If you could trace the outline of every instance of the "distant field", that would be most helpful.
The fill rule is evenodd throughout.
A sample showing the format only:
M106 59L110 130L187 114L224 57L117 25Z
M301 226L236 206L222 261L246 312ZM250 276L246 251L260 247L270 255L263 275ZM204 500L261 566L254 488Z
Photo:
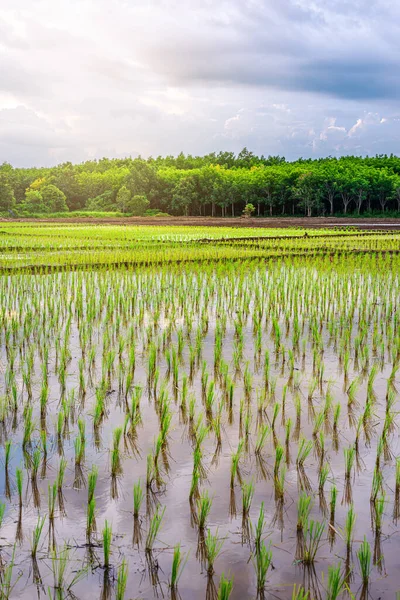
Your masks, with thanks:
M375 252L380 253L398 253L400 246L400 231L365 231L352 228L330 229L276 228L176 226L111 225L19 222L15 223L3 223L0 228L0 269L28 269L68 267L153 264L192 261L262 258L296 255Z

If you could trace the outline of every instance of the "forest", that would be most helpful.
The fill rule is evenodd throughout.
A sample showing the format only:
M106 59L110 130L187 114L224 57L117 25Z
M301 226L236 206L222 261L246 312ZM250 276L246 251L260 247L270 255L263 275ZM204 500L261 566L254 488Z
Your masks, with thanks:
M381 155L373 157L346 156L341 158L301 159L291 162L280 156L259 157L245 148L237 154L230 152L213 153L203 156L184 155L161 157L90 160L76 165L68 162L49 168L15 168L4 162L0 167L0 213L4 216L41 216L81 211L88 213L111 213L142 216L159 214L213 216L240 216L246 204L253 204L257 216L303 215L307 216L400 214L400 158L394 155Z

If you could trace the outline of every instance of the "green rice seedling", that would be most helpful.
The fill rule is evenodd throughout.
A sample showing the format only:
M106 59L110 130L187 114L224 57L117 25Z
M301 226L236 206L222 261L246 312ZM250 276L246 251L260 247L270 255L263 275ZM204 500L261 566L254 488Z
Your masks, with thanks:
M119 427L113 430L113 445L111 453L111 476L114 478L121 473L121 464L120 451L119 446L123 431L122 432L122 427Z
M207 534L205 538L205 547L207 563L207 571L210 576L212 576L214 572L214 564L220 553L222 549L225 540L223 537L222 539L218 537L218 528L216 531L215 535L212 534L210 529L208 529Z
M87 512L86 531L86 535L89 542L90 543L92 533L96 530L96 501L93 496L87 504Z
M88 505L93 498L94 498L96 487L98 476L98 467L94 464L93 464L91 469L88 474L88 480L87 484L88 488L88 496L87 503L88 501Z
M372 508L374 508L379 492L383 490L383 476L381 470L379 470L375 465L372 482L370 501Z
M146 467L146 484L147 490L150 490L152 486L153 481L155 480L155 471L154 458L153 454L149 453L147 456Z
M257 438L255 446L255 451L256 455L261 455L264 449L268 436L270 432L270 429L268 425L266 425L261 428L258 432Z
M207 520L211 510L212 505L212 501L207 490L205 490L199 497L197 500L197 510L198 526L200 530L204 530L206 526Z
M290 450L290 440L291 432L293 424L291 419L290 418L286 421L285 428L285 448L286 462L287 466L289 466L291 461Z
M45 521L45 517L40 517L39 515L38 520L38 521L34 529L32 534L31 553L33 559L37 558L36 557L40 539L44 525Z
M17 488L19 500L19 505L21 509L22 506L22 501L23 481L23 473L22 469L17 467L16 470L16 478Z
M252 387L252 377L251 373L249 369L249 363L246 363L246 364L243 376L244 388L246 400L249 401L250 397L251 397Z
M81 466L82 462L84 459L85 451L85 447L83 442L82 444L82 439L79 435L74 441L75 459L75 465L77 466Z
M125 596L128 578L128 565L126 559L124 558L121 564L118 569L117 573L117 577L115 595L116 600L124 600Z
M307 399L308 401L308 405L309 415L312 416L314 412L313 398L316 390L317 390L318 386L318 380L314 377L313 377L310 382L308 389L308 395Z
M190 502L193 498L197 499L199 495L199 485L201 481L201 457L198 450L195 448L193 455L193 465L191 485L189 494L189 498Z
M326 600L336 600L347 588L346 577L346 573L342 571L342 566L340 562L338 565L334 566L333 565L328 567L327 589Z
M269 388L270 372L270 358L268 350L267 349L265 353L264 364L264 384L265 390L267 393Z
M103 553L104 561L103 565L105 569L108 569L110 566L111 542L112 544L112 529L110 525L106 519L102 533Z
M377 498L375 502L375 528L376 532L377 530L381 531L382 527L382 519L383 517L386 500L386 496L384 492L383 491L382 495Z
M49 395L49 388L48 384L47 379L46 380L42 382L42 384L40 396L40 405L41 417L41 421L44 422L46 418L47 406Z
M296 548L295 561L303 561L305 554L305 531L307 530L309 518L312 506L312 500L311 496L309 496L302 492L299 497L297 505L297 517L296 538L297 536Z
M141 507L143 501L144 493L142 488L140 479L135 483L133 487L133 501L134 511L133 509L134 518L138 518Z
M243 440L241 440L238 445L236 452L232 453L231 460L231 476L230 485L231 489L233 489L235 482L236 477L241 481L240 471L239 466L240 459L243 452L244 444Z
M285 466L282 466L282 462L284 459L284 448L279 444L277 445L275 454L274 475L275 500L282 503L284 498L284 488L285 484L286 470Z
M263 597L264 592L266 585L267 575L271 565L272 561L272 551L269 545L268 549L264 542L261 545L260 550L257 554L252 556L252 561L255 569L257 582L257 595Z
M242 483L242 523L243 541L249 540L250 536L250 530L248 526L248 522L252 500L254 496L254 485L252 481L248 483Z
M314 563L318 550L320 546L323 533L324 532L325 524L317 521L310 520L307 525L304 540L304 556L303 560L304 564L308 565L312 565Z
M0 502L0 529L3 523L4 516L6 507L6 504L4 502Z
M350 384L348 387L346 392L348 397L348 409L353 408L357 406L356 398L359 387L359 379L355 378Z
M353 540L353 536L356 518L356 515L353 504L352 504L349 509L346 516L344 531L344 536L346 544L348 551L351 551L351 548Z
M178 583L188 558L188 552L185 557L182 553L180 544L177 544L174 548L173 559L172 564L170 584L171 591L176 592L178 587Z
M151 518L149 523L149 527L145 544L145 549L147 553L151 552L153 549L154 543L158 535L161 526L165 511L165 507L161 510L159 506L157 506L156 510Z
M312 450L313 446L313 442L310 440L307 441L305 438L301 438L298 448L296 463L297 472L298 476L298 484L300 489L307 492L311 492L311 485L308 477L306 474L304 466L305 461L309 456Z
M211 423L213 416L213 408L215 400L215 385L214 381L211 381L208 386L207 391L205 397L205 402L206 414L207 418Z
M294 404L296 412L296 418L293 436L294 441L298 441L300 437L301 425L301 399L299 394L295 394L294 399Z
M374 545L373 562L378 568L379 572L383 572L383 557L381 545L382 522L386 500L385 493L381 493L383 494L377 498L375 502L375 536Z
M397 524L397 522L400 516L400 457L396 457L395 478L395 496L394 501L393 518Z
M62 549L58 555L56 549L54 549L51 554L52 567L54 579L54 586L55 590L62 592L65 586L65 576L68 564L69 556L69 550L66 544Z
M360 568L363 587L368 585L372 567L372 554L370 545L367 541L364 535L364 539L356 553ZM364 593L364 597L366 597L365 592Z
M233 577L229 579L230 578L225 578L224 573L222 573L221 576L218 589L217 600L229 600L231 594L233 589Z
M63 485L65 477L65 472L67 464L66 459L62 458L60 461L56 479L57 489L58 500L60 513L63 515L65 514L64 500L63 491Z
M51 527L54 522L55 512L55 508L57 493L57 484L55 483L52 485L48 484L48 512L50 525Z
M32 406L27 406L24 415L24 425L23 440L22 444L24 449L28 444L30 444L33 431L34 431L34 425L32 419L33 410Z
M354 465L355 457L355 449L353 445L348 448L344 448L345 470L345 481L344 492L342 500L342 504L352 504L352 491L351 476Z
M292 600L309 600L309 594L308 590L307 593L304 588L302 586L298 586L295 584L293 588L292 596Z
M261 552L261 546L263 541L263 537L265 529L265 517L264 502L262 502L260 508L259 514L257 522L255 526L255 534L254 539L255 553L256 555Z
M8 600L11 596L16 585L21 575L12 583L13 576L13 572L15 564L15 556L16 546L14 545L12 554L10 562L3 568L2 576L0 580L0 598L3 600Z
M327 506L325 498L324 487L329 474L329 464L323 464L319 472L319 484L318 486L319 502L322 513L326 516L327 512Z
M9 469L11 453L12 444L11 440L7 440L6 439L4 448L5 450L5 456L4 460L5 470L5 494L7 499L11 499L11 490L9 474Z

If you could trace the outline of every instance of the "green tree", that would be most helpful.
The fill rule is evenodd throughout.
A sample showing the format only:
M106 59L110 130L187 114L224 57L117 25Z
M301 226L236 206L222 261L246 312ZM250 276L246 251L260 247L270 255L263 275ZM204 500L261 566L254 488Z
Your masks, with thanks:
M135 195L129 199L128 208L127 212L131 213L134 216L143 216L148 208L150 207L150 203L145 195Z
M299 177L295 191L294 191L299 200L298 205L305 210L306 216L311 217L314 211L319 211L321 207L321 199L322 191L319 184L320 183L316 174L312 171L308 171L302 173Z
M0 211L7 211L12 209L15 203L15 199L13 190L8 180L6 175L0 172Z
M122 186L121 186L117 193L116 200L116 205L119 211L123 212L123 213L127 212L131 212L129 210L131 197L131 193L129 189L124 185Z
M43 201L43 197L40 191L36 190L28 189L25 194L25 199L21 205L21 209L31 214L39 214L47 212L46 207Z
M40 192L42 196L43 202L48 212L65 212L69 210L66 201L66 195L59 188L52 184L48 184L41 188Z
M86 209L90 211L102 211L111 212L116 210L116 207L114 197L114 193L109 190L93 198L89 198L86 203Z
M243 211L243 215L247 218L251 217L254 214L255 210L256 210L254 205L250 203L247 203Z

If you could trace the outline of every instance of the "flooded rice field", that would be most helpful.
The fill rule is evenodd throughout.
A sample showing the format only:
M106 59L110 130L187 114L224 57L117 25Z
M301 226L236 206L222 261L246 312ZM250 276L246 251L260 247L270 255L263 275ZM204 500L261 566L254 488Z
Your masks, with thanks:
M400 449L398 434L400 258L368 255L349 258L304 258L141 269L4 276L0 281L0 436L1 598L82 598L86 599L221 598L332 599L352 594L357 598L394 598L400 587L398 572L400 496Z

